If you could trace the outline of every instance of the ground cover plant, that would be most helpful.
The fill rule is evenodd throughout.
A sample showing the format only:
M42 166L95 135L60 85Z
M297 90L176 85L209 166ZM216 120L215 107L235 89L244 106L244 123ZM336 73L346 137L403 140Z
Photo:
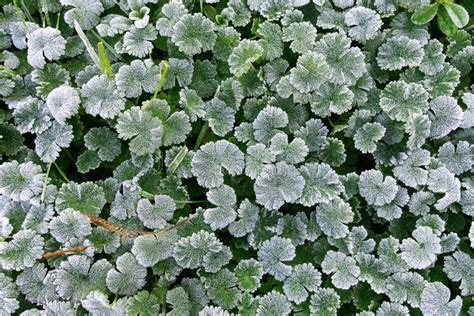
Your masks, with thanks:
M474 173L474 91L472 65L474 61L473 28L474 1L443 0L0 0L0 315L399 315L474 315Z

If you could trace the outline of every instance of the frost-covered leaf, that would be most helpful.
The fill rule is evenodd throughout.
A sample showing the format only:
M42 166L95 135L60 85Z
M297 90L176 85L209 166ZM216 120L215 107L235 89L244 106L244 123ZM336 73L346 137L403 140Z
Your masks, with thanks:
M302 139L298 138L293 139L292 143L289 143L287 134L282 133L277 133L271 140L269 149L276 157L277 161L283 161L287 163L292 165L297 164L304 161L304 159L308 153L309 149L308 148Z
M41 192L44 176L40 167L30 162L23 163L19 164L16 160L11 162L5 162L0 165L0 194L8 197L15 201L29 201Z
M105 127L96 127L90 129L84 137L84 141L85 145L88 149L92 151L96 151L99 158L103 161L112 161L120 154L121 150L121 145L117 135L114 131L109 128Z
M172 40L178 47L180 51L190 56L213 49L216 39L216 35L214 31L215 28L214 23L201 14L197 13L192 15L188 14L184 15L174 24L172 33Z
M110 304L108 296L101 291L91 291L85 298L81 300L82 307L88 311L92 315L117 315L124 314L127 301L125 299L121 299L117 300Z
M430 109L428 115L431 121L431 128L430 137L436 139L441 138L449 134L453 130L459 127L462 122L463 118L463 113L460 107L457 102L453 97L447 96L441 96L432 100L429 105Z
M234 271L236 275L239 288L244 291L253 292L259 288L261 284L260 284L263 274L263 265L258 261L254 259L244 259L239 262Z
M61 86L56 88L49 93L46 102L46 106L48 107L51 114L61 125L65 125L65 120L78 113L80 102L79 93L74 89L68 86Z
M271 106L267 106L259 112L252 124L254 129L254 136L256 140L261 142L267 145L272 138L272 137L276 135L280 130L288 125L288 114L279 108Z
M420 308L423 313L426 314L453 315L459 315L462 305L461 297L457 296L452 300L450 301L451 294L449 288L444 285L440 282L434 282L426 284L426 285L422 293L421 298Z
M380 98L380 106L392 120L407 121L411 120L427 111L429 107L428 100L428 94L421 84L415 83L407 83L401 80L399 81L394 81L389 83L381 93Z
M239 45L235 47L229 57L228 61L231 73L238 77L243 75L253 67L252 63L258 60L262 56L263 52L263 48L255 41L245 39L239 43Z
M159 118L153 116L149 111L145 111L138 107L132 107L132 108L124 112L119 115L116 128L120 138L127 140L130 140L129 145L130 151L139 155L143 155L153 153L160 147L163 131L163 127Z
M286 296L273 290L261 297L257 310L256 315L260 316L269 315L290 315L291 311L292 311L291 304L287 299Z
M157 33L154 27L149 24L143 28L138 28L134 26L123 36L123 49L129 54L136 57L144 57L152 51L153 47L152 41L154 41L157 37Z
M153 266L159 262L173 256L173 247L169 247L177 242L178 236L173 232L168 232L163 234L151 235L140 236L135 239L133 246L131 251L135 256L139 264L145 267L149 267Z
M311 49L315 43L317 31L315 27L311 23L304 21L306 22L292 23L287 27L283 29L283 33L282 40L286 42L291 42L290 48L293 52L302 54L305 53Z
M28 43L28 52L27 56L29 64L35 68L43 68L47 60L58 60L64 52L66 43L66 40L61 35L60 31L51 27L45 28L38 28L27 35Z
M312 206L318 203L327 203L335 198L343 191L343 187L336 173L329 165L322 163L323 164L313 163L308 163L300 167L299 170L305 181L305 184L302 195L298 202L306 206Z
M350 28L348 33L351 38L362 43L372 39L376 36L378 31L382 25L382 21L379 15L373 10L363 7L355 7L347 11L344 18L345 22Z
M431 228L425 226L421 226L414 230L412 234L413 238L404 239L401 245L401 256L409 266L415 269L423 269L428 267L436 261L437 256L441 251L440 238L433 233Z
M254 185L254 189L257 203L262 205L266 208L272 210L278 210L285 202L292 203L298 200L301 196L306 182L299 172L295 167L284 162L279 162L274 165L265 165L256 180Z
M149 58L143 61L139 60L134 60L128 65L121 66L115 78L115 79L118 90L122 92L127 98L135 98L141 95L143 91L149 93L153 93L157 86L160 75L159 67L152 62Z
M105 195L103 189L94 183L92 182L85 182L80 184L72 182L67 184L63 184L58 193L56 200L56 210L60 212L70 208L81 213L98 215L106 203Z
M379 48L377 56L377 62L380 68L386 70L398 70L404 67L416 67L420 65L423 59L424 53L422 46L419 41L410 38L404 35L391 37Z
M0 307L0 312L3 314L8 315L12 314L20 307L19 302L17 299L18 294L18 290L13 280L2 272L0 275L0 297L2 304Z
M360 270L355 261L351 256L347 256L340 252L335 252L331 250L326 255L321 265L324 273L330 274L334 273L331 278L331 280L335 287L341 289L348 289L358 283L357 277L359 276Z
M460 251L456 251L453 255L445 258L445 262L443 270L451 280L457 282L461 281L460 286L459 286L462 291L462 295L472 295L474 292L474 260L467 253Z
M21 230L13 235L11 240L8 242L4 242L0 244L0 262L4 270L15 270L20 271L25 268L32 267L38 259L42 257L43 253L44 241L42 237L32 230Z
M343 238L350 232L346 224L350 223L353 220L354 214L349 204L345 202L339 198L335 198L327 202L321 203L316 209L316 218L318 225L324 233L328 236L335 238Z
M56 240L62 243L72 242L77 240L81 241L83 238L91 233L91 228L89 220L86 218L79 212L71 208L68 208L61 212L58 217L53 218L49 224L50 233Z
M130 253L126 253L117 258L116 268L112 269L107 272L106 283L108 288L114 293L121 295L132 295L134 294L145 285L146 268L140 265L133 255Z
M324 81L329 72L329 68L326 62L326 58L323 54L312 51L308 51L299 57L296 66L290 70L289 82L299 93L309 93L318 89Z
M342 33L330 33L323 36L315 45L314 52L323 55L329 68L327 76L323 76L323 79L335 84L352 85L367 72L367 70L362 51L356 47L351 47L351 40Z
M374 152L377 148L377 142L382 139L385 134L386 129L378 122L368 123L364 124L361 128L357 130L356 134L354 136L354 146L363 153L370 153Z
M176 205L173 199L166 195L155 195L154 204L153 204L147 199L142 199L138 202L137 209L137 213L138 217L143 223L147 227L153 229L157 229L165 227L167 223L173 216L173 214L176 209Z
M72 126L67 124L63 125L60 124L55 120L50 127L46 130L37 136L35 140L35 150L36 152L43 162L47 162L48 163L57 159L62 148L68 148L73 138Z
M391 176L386 176L384 179L384 175L380 171L376 170L369 170L361 173L359 181L359 188L361 196L366 200L368 204L377 206L381 206L385 204L390 203L394 199L398 189L396 182Z
M106 75L93 76L87 83L82 86L81 94L83 98L83 105L87 113L95 116L99 115L103 118L113 118L119 114L125 107L125 100L122 94L117 88L114 80Z
M431 160L430 153L428 150L418 149L408 154L408 158L404 160L401 164L393 169L393 172L396 178L398 179L406 185L417 189L417 186L426 184L427 179L428 175L428 171L422 168L429 164Z
M273 276L278 280L282 280L289 276L292 271L292 267L284 263L285 261L289 261L293 259L296 255L295 250L296 249L289 239L275 236L270 239L263 242L259 250L257 255L259 260L263 265L264 272L268 273Z
M336 291L331 288L321 288L323 287L317 289L311 297L310 306L310 311L315 314L319 314L336 315L341 303L340 298Z
M224 182L222 168L224 168L229 174L234 175L241 174L244 168L244 156L237 146L225 140L220 140L216 142L211 142L204 145L197 151L192 160L192 172L197 178L200 185L209 188L220 186Z
M299 304L307 300L308 296L308 291L316 291L319 287L321 283L321 273L317 270L316 270L312 264L303 264L294 266L292 274L284 281L283 289L285 294L289 300Z
M222 101L218 99L214 98L205 104L205 109L204 107L205 112L204 119L208 121L211 128L214 133L219 136L224 136L230 132L233 128L235 121L235 113L234 109L228 106Z
M233 222L237 218L237 213L234 209L237 202L237 198L233 189L233 188L224 184L217 188L210 189L207 194L207 198L209 202L215 205L217 207L206 209L204 212L204 222L209 225L214 230L224 228Z

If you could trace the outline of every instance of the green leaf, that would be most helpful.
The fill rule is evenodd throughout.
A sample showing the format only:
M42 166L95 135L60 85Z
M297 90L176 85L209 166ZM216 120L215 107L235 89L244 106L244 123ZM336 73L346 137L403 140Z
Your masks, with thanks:
M217 12L215 8L209 5L206 5L203 10L205 15L211 20L215 21L216 20Z
M457 4L453 3L444 3L443 5L452 21L458 28L462 28L468 24L469 20L469 16L467 11L461 6Z
M113 73L112 72L111 66L104 47L104 44L101 40L98 44L98 51L99 63L101 72L109 76Z
M426 6L419 10L420 11L415 11L411 17L411 20L414 24L421 25L425 24L431 21L435 16L438 11L438 7L439 7L438 3L434 3Z
M451 19L446 10L444 6L443 5L438 12L437 19L438 26L443 33L448 36L452 36L457 32L457 28L456 26Z

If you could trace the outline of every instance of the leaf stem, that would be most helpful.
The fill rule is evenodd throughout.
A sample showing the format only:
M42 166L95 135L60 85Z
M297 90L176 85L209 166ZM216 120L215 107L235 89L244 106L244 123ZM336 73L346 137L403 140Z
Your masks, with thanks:
M198 136L196 143L195 142L194 150L197 150L200 146L209 129L209 123L206 121L205 121Z
M162 60L159 65L160 73L160 78L159 80L153 96L152 99L156 99L158 94L161 90L163 85L164 85L165 79L169 69L169 64L166 60Z
M125 62L125 60L117 53L115 49L102 38L95 30L92 29L88 31L91 32L99 41L103 42L103 45L118 59L123 62Z
M169 165L168 172L169 174L173 174L177 169L184 159L189 151L187 147L185 145L176 155Z
M50 172L51 166L53 162L50 162L48 165L44 180L41 194L40 201L42 203L44 202L46 189L48 181L49 174Z
M21 6L27 18L30 22L35 22L28 9L24 3L24 1L22 0L20 0Z
M31 33L30 32L22 13L23 13L21 9L18 7L17 0L13 0L13 5L14 5L17 16L24 28L27 34Z
M47 25L50 26L51 26L51 21L49 15L49 14L46 9L46 0L40 0L42 3L42 10L44 14L46 21Z
M57 164L55 161L52 161L52 163L63 178L67 183L70 183L71 182L67 177L65 174Z

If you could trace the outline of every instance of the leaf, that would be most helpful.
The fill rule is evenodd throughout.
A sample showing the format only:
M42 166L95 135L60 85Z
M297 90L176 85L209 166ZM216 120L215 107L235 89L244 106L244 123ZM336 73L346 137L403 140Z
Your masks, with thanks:
M439 4L437 2L435 3L424 6L421 10L415 11L411 17L411 20L414 24L421 25L425 24L429 22L434 18L438 11Z
M103 42L101 40L98 44L98 55L100 68L101 72L107 75L112 75L112 71L109 60L106 53Z
M440 9L439 7L437 18L437 22L438 26L443 33L449 37L453 36L457 31L457 29L456 25L452 21L445 7L443 5Z
M467 11L462 6L455 3L448 2L444 3L443 4L443 5L452 21L458 28L462 28L466 26L468 24L469 20L469 15Z

